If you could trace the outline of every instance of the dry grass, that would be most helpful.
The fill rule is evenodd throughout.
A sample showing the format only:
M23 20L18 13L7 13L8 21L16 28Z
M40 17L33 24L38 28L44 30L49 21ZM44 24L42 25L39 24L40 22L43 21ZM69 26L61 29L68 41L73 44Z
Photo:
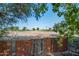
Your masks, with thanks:
M57 33L56 32L44 31L10 31L8 35L14 35L12 36L16 35L27 36L32 36L43 35L47 36L52 35L57 35Z

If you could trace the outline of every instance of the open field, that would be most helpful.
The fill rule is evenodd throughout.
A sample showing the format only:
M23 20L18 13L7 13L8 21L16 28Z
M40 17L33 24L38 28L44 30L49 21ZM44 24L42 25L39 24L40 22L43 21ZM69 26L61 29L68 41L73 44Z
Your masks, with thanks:
M47 36L52 35L58 35L58 33L49 31L10 31L8 35L11 35L16 36L14 35L23 36L32 36L43 35Z

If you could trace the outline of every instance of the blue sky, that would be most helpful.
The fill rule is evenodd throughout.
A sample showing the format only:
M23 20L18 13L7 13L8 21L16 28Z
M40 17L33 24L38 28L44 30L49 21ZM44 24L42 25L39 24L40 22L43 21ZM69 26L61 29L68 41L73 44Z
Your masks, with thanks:
M62 21L63 20L65 19L62 17L58 17L57 14L52 12L52 8L50 4L47 6L49 6L49 10L40 18L39 17L39 21L35 20L37 19L33 17L28 18L28 20L25 24L25 21L24 23L20 21L20 22L15 25L18 26L21 28L26 27L29 29L35 28L39 27L41 29L52 28L54 24L55 24Z

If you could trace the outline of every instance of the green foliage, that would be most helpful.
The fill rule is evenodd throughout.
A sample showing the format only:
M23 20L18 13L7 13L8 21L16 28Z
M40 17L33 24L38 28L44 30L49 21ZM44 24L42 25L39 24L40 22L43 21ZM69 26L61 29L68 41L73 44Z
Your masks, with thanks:
M25 27L21 30L25 31L26 29L26 27Z
M50 27L48 30L52 30Z
M0 30L0 37L5 36L7 33L5 30Z
M78 18L79 12L79 6L78 8L79 4L52 4L53 6L53 12L57 13L57 14L59 17L64 16L64 18L68 25L72 25L73 27L72 27L74 30L74 27L77 28L78 30L79 26L78 28L79 22L79 16ZM54 10L55 10L55 11L54 12Z
M35 31L35 28L32 28L33 31Z
M28 27L23 27L22 31L28 31L30 30L26 28Z
M15 26L10 27L6 28L6 30L13 31L19 31L19 27Z
M39 30L39 28L36 29Z
M75 27L75 30L74 30L72 25L69 25L65 22L60 22L62 23L55 24L55 27L54 25L53 30L59 33L60 35L60 39L62 37L63 39L65 35L66 36L68 37L69 44L72 44L74 42L75 38L75 36L73 35L75 35L79 36L78 30L79 32L78 28L77 31ZM60 41L61 43L61 40Z
M55 28L53 30L57 32L59 32L61 38L62 35L64 38L65 34L68 38L70 44L71 44L75 41L73 40L77 40L75 38L77 35L79 38L79 4L75 4L77 3L73 4L72 3L70 4L52 4L53 8L53 10L52 11L56 13L57 13L57 14L59 17L64 16L65 21L60 23L54 25L56 26L52 27ZM58 5L59 5L59 6L58 7ZM75 35L76 35L76 36L75 37Z
M38 5L33 7L34 13L36 15L34 15L38 21L39 17L43 16L43 15L48 9L47 4L35 4Z

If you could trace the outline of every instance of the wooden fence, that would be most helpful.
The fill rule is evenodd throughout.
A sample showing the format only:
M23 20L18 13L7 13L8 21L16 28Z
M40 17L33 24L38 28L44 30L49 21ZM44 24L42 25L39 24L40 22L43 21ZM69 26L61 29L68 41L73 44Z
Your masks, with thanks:
M49 53L53 54L53 52L61 51L57 49L59 49L55 42L54 43L55 38L45 38L43 39L35 39L27 40L23 40L9 41L0 41L0 56L4 56L5 55L9 56L13 55L20 56L24 55L25 56L34 56L45 55L46 53L46 56L48 52ZM62 42L63 46L61 49L63 51L65 51L67 48L67 43L68 45L67 40L63 40L63 44Z

